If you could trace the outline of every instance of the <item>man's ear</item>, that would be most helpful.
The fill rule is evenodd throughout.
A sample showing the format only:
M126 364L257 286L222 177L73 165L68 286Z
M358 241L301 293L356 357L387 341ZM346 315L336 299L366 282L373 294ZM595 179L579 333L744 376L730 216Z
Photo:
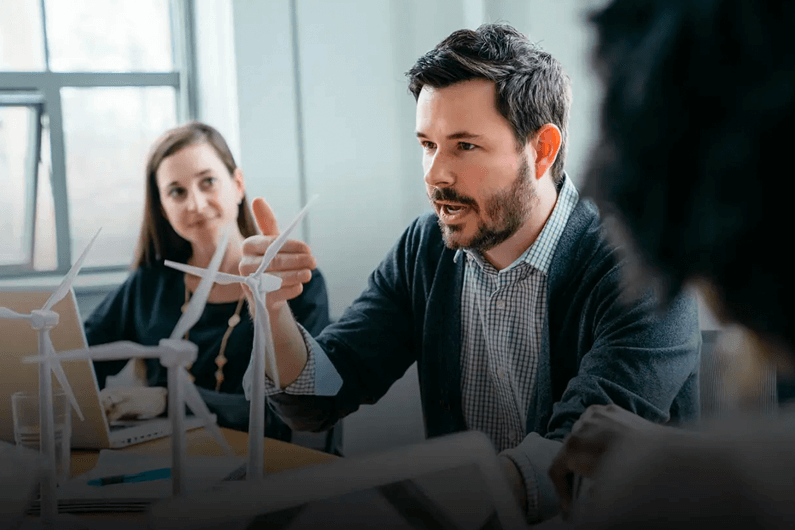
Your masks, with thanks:
M559 152L562 139L561 131L555 124L547 123L541 127L534 137L530 142L535 152L535 175L536 179L540 179L549 169L554 163Z

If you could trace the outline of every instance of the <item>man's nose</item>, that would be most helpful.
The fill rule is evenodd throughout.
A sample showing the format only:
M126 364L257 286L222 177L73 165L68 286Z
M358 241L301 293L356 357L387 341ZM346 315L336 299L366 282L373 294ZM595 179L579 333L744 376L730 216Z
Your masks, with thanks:
M455 180L455 174L452 163L446 155L440 151L436 151L433 156L427 157L425 161L425 171L424 180L427 186L432 187L448 187L454 184Z

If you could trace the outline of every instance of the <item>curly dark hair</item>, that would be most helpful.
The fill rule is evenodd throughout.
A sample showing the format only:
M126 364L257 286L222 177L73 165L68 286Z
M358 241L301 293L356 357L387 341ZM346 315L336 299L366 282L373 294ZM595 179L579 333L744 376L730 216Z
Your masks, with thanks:
M409 80L409 89L416 99L424 85L441 88L472 79L486 79L495 82L497 97L496 106L501 115L507 119L513 128L518 147L523 148L526 142L534 136L543 125L551 122L561 130L561 144L557 157L551 169L552 178L557 186L562 182L565 161L569 112L572 97L569 79L559 62L549 54L529 41L525 35L507 24L484 24L476 30L459 30L454 32L435 47L417 60L415 64L406 74Z
M792 221L792 201L786 183L795 116L795 2L732 0L617 0L590 17L599 35L593 63L604 85L599 138L592 154L583 192L619 217L641 262L660 282L670 298L691 280L705 280L712 288L725 317L737 321L765 338L795 351L795 277L783 250Z

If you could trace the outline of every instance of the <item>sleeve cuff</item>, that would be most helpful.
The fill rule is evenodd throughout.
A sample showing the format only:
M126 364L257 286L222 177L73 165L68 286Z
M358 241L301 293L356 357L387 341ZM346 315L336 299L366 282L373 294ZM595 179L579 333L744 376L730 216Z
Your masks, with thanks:
M307 363L298 378L285 388L279 390L267 376L265 380L265 395L270 396L282 392L293 395L335 396L342 386L342 380L339 374L320 345L315 340L299 323L298 328L302 335L307 351ZM252 382L251 365L250 362L243 378L242 384L246 398L250 400L250 394Z
M518 446L504 451L500 454L507 457L516 465L522 479L526 494L526 518L529 523L539 522L551 518L559 512L560 501L553 484L548 474L548 469L561 447L561 442L544 438L537 433L530 433Z

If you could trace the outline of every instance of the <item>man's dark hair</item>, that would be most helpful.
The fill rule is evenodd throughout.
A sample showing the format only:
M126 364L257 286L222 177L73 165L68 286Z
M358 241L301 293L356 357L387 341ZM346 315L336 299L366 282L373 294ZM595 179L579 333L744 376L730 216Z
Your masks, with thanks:
M519 146L523 147L545 124L552 123L560 129L562 140L557 158L551 169L552 178L556 185L561 183L565 160L571 92L569 79L556 59L529 41L526 36L510 26L502 24L485 24L474 30L457 30L419 59L406 75L409 79L409 89L417 99L424 85L441 88L472 79L486 79L494 82L496 87L496 106L501 115L511 124Z
M795 117L795 2L728 0L618 0L591 17L599 34L594 61L606 89L601 110L600 137L592 154L584 192L617 213L641 259L673 296L688 280L705 280L712 285L725 315L775 343L795 349L795 275L785 249L791 237L793 201L789 193Z

